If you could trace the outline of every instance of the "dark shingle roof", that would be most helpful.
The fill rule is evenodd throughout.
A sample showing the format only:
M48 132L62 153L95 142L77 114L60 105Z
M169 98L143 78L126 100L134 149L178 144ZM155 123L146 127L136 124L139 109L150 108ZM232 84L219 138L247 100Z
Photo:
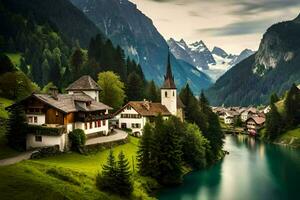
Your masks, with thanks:
M71 84L66 88L66 91L75 91L90 90L94 90L98 91L102 89L98 86L98 85L90 76L86 75L84 76L83 76Z
M50 95L46 94L33 94L32 96L49 105L62 111L66 113L81 111L85 111L88 112L92 111L107 110L105 109L111 110L112 108L100 102L95 101L94 99L87 95L83 93L76 93L72 94L58 94L56 98L54 98ZM85 103L87 102L91 102L87 105Z
M164 82L162 88L163 89L176 89L176 86L174 82L174 77L172 73L170 58L170 53L168 56L168 60L166 74L164 77Z

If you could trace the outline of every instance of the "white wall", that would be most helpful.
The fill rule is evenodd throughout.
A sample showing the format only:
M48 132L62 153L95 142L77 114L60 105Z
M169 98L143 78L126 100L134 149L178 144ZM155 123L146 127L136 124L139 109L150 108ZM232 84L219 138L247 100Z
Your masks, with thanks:
M177 93L176 89L161 89L161 104L166 106L166 107L172 115L177 116ZM165 93L167 92L167 97L165 97Z
M26 148L29 149L41 147L47 147L52 146L59 145L60 151L64 151L65 145L65 134L64 134L60 136L47 136L41 135L42 139L42 141L41 142L35 141L35 135L31 134L27 134Z
M99 91L80 91L82 92L89 96L95 100L99 102ZM68 91L68 94L74 94L74 92L72 91Z
M40 125L45 124L45 115L43 114L37 115L39 114L26 114L27 119L28 121L28 117L32 117L32 123L27 122L30 124L36 125ZM37 123L34 122L34 117L37 117Z
M132 129L133 132L139 132L142 136L142 131L147 121L147 119L146 117L136 118L121 118L121 114L139 114L132 108L129 110L125 108L122 112L117 115L116 118L117 119L119 120L119 128L122 128L122 124L126 123L126 127ZM133 128L132 126L133 122L135 124L140 124L140 128Z
M87 122L87 129L85 129L85 123L81 122L77 122L75 123L75 127L73 128L77 129L81 129L84 130L85 134L90 134L99 132L103 131L105 133L103 134L108 134L109 130L109 124L108 120L101 120L101 127L95 127L95 121L92 122L92 127L91 129L90 124L91 123ZM105 121L105 125L103 125L103 121Z

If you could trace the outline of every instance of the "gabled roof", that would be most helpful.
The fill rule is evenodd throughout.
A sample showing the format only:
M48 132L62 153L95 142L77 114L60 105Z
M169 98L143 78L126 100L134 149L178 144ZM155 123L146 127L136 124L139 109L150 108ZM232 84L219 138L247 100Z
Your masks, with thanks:
M168 60L166 74L164 77L164 82L162 88L163 89L176 89L176 86L174 82L174 77L172 73L170 58L170 54L168 54Z
M37 99L44 103L61 111L65 113L77 112L79 111L88 112L104 110L111 110L112 108L100 102L95 101L94 99L87 95L83 93L65 94L58 94L56 98L48 94L35 94L35 93L30 96L22 101L23 102L32 97ZM82 103L84 103L84 107Z
M118 111L114 114L116 115L123 111L127 106L131 106L134 110L142 116L158 116L159 114L163 116L168 116L172 115L166 107L160 103L154 103L147 101L130 101Z
M255 117L251 117L247 119L247 121L252 120L258 125L263 125L261 124L265 123L265 118L263 117L257 116Z
M84 76L83 76L71 84L66 88L66 91L86 91L88 90L93 91L98 91L102 89L98 86L98 85L90 76L86 75Z

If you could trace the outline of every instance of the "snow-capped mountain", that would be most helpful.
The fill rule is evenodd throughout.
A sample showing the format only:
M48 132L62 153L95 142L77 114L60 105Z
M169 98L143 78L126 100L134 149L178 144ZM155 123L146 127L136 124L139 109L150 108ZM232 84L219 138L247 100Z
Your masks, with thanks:
M251 55L256 52L248 49L243 50L239 55L235 55L227 53L226 51L219 47L214 47L212 51L210 51L202 40L201 41L188 44L182 39L179 42L172 38L171 37L168 41L169 47L174 56L178 59L184 60L186 62L196 67L210 76L214 80L216 80L222 75L230 68Z
M193 42L195 43L188 44L182 39L179 41L177 41L172 38L168 39L168 44L171 51L175 56L177 58L183 60L188 63L198 68L199 69L204 70L209 68L209 65L214 64L216 63L210 51L204 43L203 41Z

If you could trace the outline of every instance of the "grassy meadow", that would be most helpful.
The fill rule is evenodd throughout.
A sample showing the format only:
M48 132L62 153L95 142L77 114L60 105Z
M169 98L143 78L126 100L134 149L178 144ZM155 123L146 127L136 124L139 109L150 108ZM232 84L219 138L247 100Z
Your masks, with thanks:
M75 153L68 153L52 157L45 158L37 160L31 160L25 161L9 166L0 167L0 183L1 199L58 199L105 199L114 200L125 199L118 196L112 195L98 190L95 185L95 176L102 170L102 166L106 161L109 150L102 151L87 155L82 155ZM123 145L117 146L113 148L114 154L117 155L122 150L130 162L132 172L134 164L135 170L133 178L134 182L134 191L131 199L153 199L147 195L147 188L149 188L149 184L156 185L156 182L148 178L137 175L136 170L136 163L132 164L132 156L135 161L138 139L131 137L129 142Z

